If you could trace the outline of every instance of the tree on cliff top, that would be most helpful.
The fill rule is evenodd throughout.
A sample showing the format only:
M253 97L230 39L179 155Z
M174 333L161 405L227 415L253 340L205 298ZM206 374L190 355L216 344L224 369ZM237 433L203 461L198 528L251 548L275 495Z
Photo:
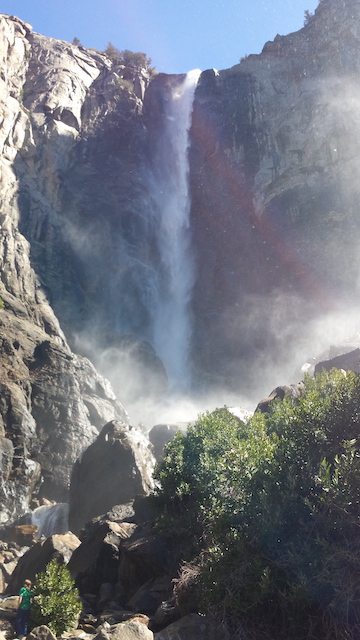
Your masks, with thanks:
M144 53L140 52L133 52L129 50L124 50L122 51L118 49L110 42L109 42L104 52L107 56L113 63L147 70L151 70L151 66L152 62L150 58Z

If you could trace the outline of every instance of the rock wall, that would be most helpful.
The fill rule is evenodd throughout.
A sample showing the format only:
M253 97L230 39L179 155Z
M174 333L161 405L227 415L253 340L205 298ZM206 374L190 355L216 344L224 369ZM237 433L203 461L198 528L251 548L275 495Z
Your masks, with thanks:
M290 362L293 348L308 337L312 318L347 309L349 314L354 312L353 296L358 287L359 208L358 204L360 124L358 115L359 77L360 3L356 0L345 1L322 0L308 25L298 32L267 42L261 55L251 55L229 70L218 72L211 70L202 74L194 108L191 155L192 219L198 274L193 304L196 323L194 342L199 368L215 381L222 377L251 386L263 368L275 363L277 357Z
M85 358L75 355L71 349L91 357L92 362L115 383L117 397L134 399L141 393L161 395L166 388L166 372L152 346L151 303L159 253L151 211L151 184L154 143L164 116L170 77L161 74L152 80L145 69L127 66L98 52L41 36L16 17L0 16L0 269L1 323L0 384L1 491L4 502L3 522L27 510L33 495L66 501L70 471L77 456L93 441L104 424L115 419L127 424L127 415L110 388ZM190 164L192 250L196 260L196 280L192 304L193 320L192 369L198 386L224 385L245 391L261 384L263 371L285 361L292 367L294 348L306 341L313 318L341 310L353 314L359 285L358 221L360 124L358 105L360 62L360 0L321 0L314 16L301 31L267 42L261 55L251 55L230 70L203 72L196 92L191 133ZM266 394L268 381L258 396Z
M0 21L0 49L1 61L0 94L0 137L1 153L0 176L1 209L0 214L0 294L1 298L0 321L0 503L0 525L28 511L33 498L43 496L57 500L67 500L71 472L74 462L86 447L93 442L102 426L110 420L117 419L128 425L127 414L106 380L100 376L89 361L72 353L49 301L49 293L37 260L38 253L44 258L43 268L50 280L52 274L71 268L64 251L61 260L55 231L57 227L56 212L51 203L57 202L61 173L67 165L68 152L77 136L77 123L87 88L100 73L93 59L70 46L50 41L47 50L42 48L42 37L32 35L30 26L17 19L1 16ZM28 219L24 219L24 198L31 191L31 209ZM32 116L24 103L28 82L31 86ZM51 152L43 149L41 135L47 138ZM22 233L34 223L29 236L32 246ZM66 61L60 56L62 49L70 52ZM46 215L53 219L51 225L46 223ZM62 286L71 288L65 278ZM46 245L42 231L49 238ZM73 295L75 300L77 293L76 286Z

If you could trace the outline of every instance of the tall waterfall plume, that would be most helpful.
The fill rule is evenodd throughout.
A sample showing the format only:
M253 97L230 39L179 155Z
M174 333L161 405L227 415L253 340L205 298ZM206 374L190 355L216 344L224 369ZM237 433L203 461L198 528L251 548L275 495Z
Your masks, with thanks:
M195 89L201 72L195 69L186 75L181 83L177 82L170 90L165 104L163 129L158 143L152 191L154 222L156 226L156 238L160 260L157 291L152 302L153 330L154 346L166 369L169 381L170 391L186 392L191 384L191 375L189 365L189 351L192 328L190 306L194 278L194 265L192 256L189 223L190 208L188 151L190 130Z

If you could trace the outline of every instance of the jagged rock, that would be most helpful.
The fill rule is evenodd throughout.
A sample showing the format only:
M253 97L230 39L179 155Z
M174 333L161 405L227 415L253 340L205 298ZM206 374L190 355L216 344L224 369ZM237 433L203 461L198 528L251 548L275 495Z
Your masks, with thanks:
M0 16L0 53L2 61L2 75L0 81L0 143L1 161L0 184L1 195L0 264L1 273L0 294L5 307L0 310L1 349L0 376L0 448L1 498L0 525L15 519L28 511L33 495L43 490L50 499L63 500L67 498L71 467L78 456L95 438L98 430L112 418L128 421L125 413L108 384L85 359L73 356L45 294L43 285L32 267L37 253L42 253L44 245L38 236L30 259L30 246L19 228L20 220L19 210L29 202L29 186L37 170L42 167L44 182L31 190L33 206L25 218L34 221L31 211L42 214L52 194L57 201L58 180L55 176L59 167L63 171L66 165L65 158L77 137L79 117L87 89L108 63L99 55L93 57L71 45L58 46L56 41L32 34L29 25L14 17ZM52 149L54 162L41 159L45 138ZM54 273L54 266L47 267L49 273Z
M2 639L12 639L14 635L14 628L12 623L8 620L2 620L1 617L1 609L0 611L0 630L2 635Z
M137 525L132 524L105 521L93 521L80 533L82 542L73 553L68 565L70 571L73 578L76 579L76 584L82 594L89 592L98 594L101 586L104 582L115 584L117 580L119 561L121 551L120 547L121 541L130 537ZM113 597L112 593L109 600Z
M255 410L264 413L268 412L272 403L277 399L283 400L286 394L288 394L293 398L298 398L302 395L304 388L303 382L298 384L286 385L278 386L270 393L268 397L260 401Z
M2 566L0 566L0 593L3 593L5 590L7 583L5 574L2 568Z
M177 606L174 598L172 596L168 601L164 601L160 604L155 613L153 617L153 627L154 631L165 628L177 620L180 616L179 610Z
M193 613L176 621L164 629L154 634L154 640L219 640L220 637L223 640L227 640L228 636L226 635L224 630L220 629L213 619Z
M76 548L80 545L80 541L73 533L69 532L65 534L54 535L47 539L41 539L20 558L16 568L12 575L5 593L17 594L25 579L34 580L37 573L44 571L47 564L54 559L64 564L68 564L72 554Z
M176 424L160 424L153 426L149 433L149 439L152 444L154 448L154 455L158 463L162 459L164 447L168 443L173 439L179 428Z
M169 598L172 593L172 579L168 576L162 576L158 578L152 578L142 585L138 590L126 604L127 608L136 612L142 612L148 615L154 615L161 603Z
M358 348L349 352L332 358L328 360L321 361L315 365L315 374L319 373L323 370L329 371L333 368L339 369L343 369L345 371L353 371L359 373L360 371L360 348Z
M170 535L159 533L155 534L150 531L140 530L134 533L132 537L122 543L122 553L119 568L119 580L123 587L129 599L140 589L146 582L155 578L162 578L166 574L170 564L174 562L174 546Z
M31 546L35 543L38 536L39 527L36 525L26 524L21 525L16 525L9 530L8 537L9 542L13 541L21 547L27 546Z
M0 523L5 523L29 511L29 505L35 492L42 492L49 497L61 501L67 498L71 470L78 455L97 437L99 424L103 425L109 417L127 420L126 413L115 397L108 383L99 375L88 361L71 353L67 346L51 340L47 334L28 320L15 317L9 301L8 309L0 312L0 325L3 339L9 345L7 359L2 361L0 369L0 384L1 392L0 411L5 437L0 440L3 463L2 467L5 484L0 487L1 498Z
M2 598L0 600L0 618L12 621L15 619L16 614L18 607L18 595Z
M115 505L128 502L138 494L146 494L153 486L152 473L154 461L147 439L137 429L130 429L125 425L114 421L107 424L96 440L82 455L81 459L75 463L71 477L69 527L77 533L86 522L110 509Z
M102 630L95 636L95 640L153 640L155 635L148 629L146 625L138 620L130 620L110 627Z
M45 625L41 625L41 626L36 627L33 629L31 631L27 636L27 640L56 640L56 637L50 629Z
M3 563L2 568L6 581L8 583L11 577L11 576L15 569L17 565L17 561L12 561L7 563Z

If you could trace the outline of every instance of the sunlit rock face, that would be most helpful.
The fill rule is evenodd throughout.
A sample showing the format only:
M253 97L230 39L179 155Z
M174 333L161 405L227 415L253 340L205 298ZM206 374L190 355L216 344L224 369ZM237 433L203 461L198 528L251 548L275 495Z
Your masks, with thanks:
M192 225L198 270L193 300L195 322L194 347L198 366L215 382L222 377L248 388L280 359L292 363L293 348L311 333L311 320L315 317L347 309L354 313L353 296L358 287L359 259L359 210L358 203L360 162L359 75L360 5L358 1L341 2L322 0L309 24L299 32L267 42L261 55L250 55L237 66L221 72L210 70L202 74L195 98L191 149Z
M21 232L22 226L31 227L38 241L29 234L34 251L55 257L56 221L46 228L43 215L45 210L51 216L46 194L57 200L61 172L67 164L68 151L77 136L76 124L87 87L100 72L91 58L82 61L80 52L72 67L71 47L63 44L63 49L71 51L65 65L55 41L50 40L48 50L40 49L41 37L32 36L30 26L16 19L0 17L0 52L2 63L0 83L0 144L1 148L0 189L1 194L0 231L1 306L0 313L1 350L0 355L0 524L4 524L27 512L33 496L67 500L71 472L74 462L84 449L96 438L101 427L112 418L127 422L127 414L115 396L108 382L100 376L89 361L72 353L46 295L46 288L29 242ZM24 104L26 83L31 78L32 116ZM25 225L23 201L31 186L32 207ZM39 134L45 128L53 154L43 149ZM34 77L30 68L35 63L39 69L46 59L48 67L42 76ZM56 273L58 266L55 260L49 270ZM46 246L40 228L50 240ZM58 121L50 118L54 110L58 115ZM54 76L59 84L53 88ZM77 79L73 68L79 69ZM66 264L65 253L61 261ZM61 72L59 67L70 70Z

